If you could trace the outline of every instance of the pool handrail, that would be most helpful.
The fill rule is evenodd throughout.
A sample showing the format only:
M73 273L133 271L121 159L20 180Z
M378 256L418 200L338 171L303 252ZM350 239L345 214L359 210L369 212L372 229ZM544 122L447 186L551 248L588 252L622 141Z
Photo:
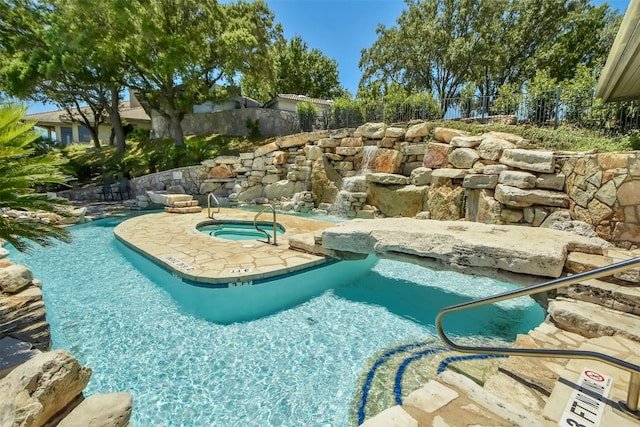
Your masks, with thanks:
M445 334L442 324L443 319L447 314L519 297L526 296L556 289L586 280L600 278L629 270L640 265L640 257L630 259L571 276L560 278L528 287L505 292L496 295L446 307L440 310L436 318L436 326L439 337L451 348L462 353L477 353L516 356L543 357L555 357L598 360L618 368L625 370L630 373L630 377L626 402L620 400L619 405L624 412L633 417L640 419L640 412L638 408L638 402L640 395L640 366L605 354L593 351L552 349L539 349L496 347L468 346L458 344L453 341Z
M217 211L213 213L219 213L220 211L220 204L218 200L213 193L214 192L210 192L208 193L207 202L207 213L209 218L213 220L213 217L211 213L211 203L212 199L214 200L216 205Z
M266 204L255 216L253 222L254 227L257 231L261 232L265 235L267 239L266 243L271 244L277 247L277 233L276 210L272 204ZM272 219L273 227L273 243L271 243L271 237L268 232L258 227L257 221L259 216L267 209L271 210L273 214L273 221Z

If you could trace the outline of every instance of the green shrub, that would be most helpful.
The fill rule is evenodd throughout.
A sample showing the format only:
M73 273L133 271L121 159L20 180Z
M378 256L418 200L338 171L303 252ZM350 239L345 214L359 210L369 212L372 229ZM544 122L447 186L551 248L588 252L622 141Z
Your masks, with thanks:
M296 108L300 125L302 131L307 132L312 131L316 122L318 115L318 111L316 105L311 102L307 101L302 101L297 103Z
M248 138L251 140L256 140L261 138L262 136L260 130L260 128L259 119L253 120L250 118L248 116L245 123L248 130Z

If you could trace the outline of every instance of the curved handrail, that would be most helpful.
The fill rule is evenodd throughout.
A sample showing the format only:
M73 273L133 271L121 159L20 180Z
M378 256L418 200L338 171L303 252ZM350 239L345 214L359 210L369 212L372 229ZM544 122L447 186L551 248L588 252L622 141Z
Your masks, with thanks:
M266 204L255 216L253 222L254 228L258 231L264 233L267 239L267 243L277 246L277 231L276 212L274 206L270 204ZM258 227L257 220L260 215L267 209L271 210L273 214L273 243L271 243L271 236L264 230Z
M459 345L450 339L443 330L442 321L447 314L506 300L552 290L562 287L578 283L585 280L599 278L625 271L640 265L640 256L593 270L558 279L532 286L502 293L468 302L446 307L439 312L436 318L436 327L439 335L446 345L455 350L466 353L478 353L538 357L561 357L581 359L594 359L625 370L631 374L627 396L627 402L620 402L621 408L636 418L640 417L638 409L638 402L640 395L640 366L608 355L592 351L551 349L526 349L499 347L488 347Z
M220 204L218 200L213 193L214 192L209 192L211 193L208 193L207 201L208 215L209 218L213 219L213 217L211 214L211 203L212 199L214 200L217 208L217 211L213 213L219 213L220 211Z

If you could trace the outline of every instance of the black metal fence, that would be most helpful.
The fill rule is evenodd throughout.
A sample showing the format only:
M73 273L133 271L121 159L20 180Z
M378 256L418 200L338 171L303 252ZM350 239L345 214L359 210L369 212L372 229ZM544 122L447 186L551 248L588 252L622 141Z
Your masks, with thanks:
M355 127L368 122L405 123L414 120L460 120L483 123L522 124L556 128L563 125L569 125L610 134L623 134L634 129L640 129L640 101L632 101L603 104L600 100L595 98L593 89L568 89L559 87L551 91L532 93L521 93L506 95L448 98L439 101L428 97L421 101L397 103L392 102L364 103L357 101L335 103L330 110L322 111L315 115L299 116L300 130L323 129L331 129Z

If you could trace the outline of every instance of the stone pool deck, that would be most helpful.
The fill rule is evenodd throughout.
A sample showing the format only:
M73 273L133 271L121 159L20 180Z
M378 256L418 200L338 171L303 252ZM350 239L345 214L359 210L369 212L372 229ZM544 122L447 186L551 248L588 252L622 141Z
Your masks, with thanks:
M277 215L277 222L285 228L285 233L277 236L277 246L256 240L233 241L213 237L197 230L198 225L210 220L205 211L198 213L186 214L154 213L137 216L124 221L116 227L114 231L116 238L182 278L200 283L221 284L245 282L268 278L320 265L331 260L322 255L315 255L289 249L289 237L297 234L317 232L336 225L333 223L286 215ZM223 221L228 220L252 221L257 212L223 208L214 215L215 220ZM266 212L259 217L260 221L271 220L271 213Z

